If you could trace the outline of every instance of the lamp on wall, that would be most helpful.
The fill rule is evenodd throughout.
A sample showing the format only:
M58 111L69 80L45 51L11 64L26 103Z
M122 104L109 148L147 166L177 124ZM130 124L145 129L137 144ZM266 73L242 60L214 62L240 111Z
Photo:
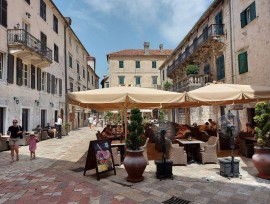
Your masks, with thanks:
M19 98L18 97L14 97L14 99L17 105L18 103L19 105Z
M39 100L35 100L36 105L39 106Z
M54 103L50 102L50 106L53 107L54 107Z
M29 19L31 16L31 14L27 12L26 11L26 15Z

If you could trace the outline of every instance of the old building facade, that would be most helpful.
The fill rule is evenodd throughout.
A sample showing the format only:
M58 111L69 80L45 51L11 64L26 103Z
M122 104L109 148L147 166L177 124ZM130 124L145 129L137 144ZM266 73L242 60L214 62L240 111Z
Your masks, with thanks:
M45 126L48 122L53 126L58 114L62 116L65 122L68 122L68 113L72 113L72 108L70 109L66 100L66 95L70 89L69 85L72 78L78 82L78 70L83 80L78 85L75 90L83 90L85 86L88 89L87 81L83 76L87 74L87 59L88 53L70 26L71 20L64 17L51 0L0 0L1 11L0 24L0 128L0 133L6 133L8 127L13 119L16 118L28 132L38 125ZM68 66L70 53L74 61L71 68Z
M261 85L270 85L268 79L270 74L268 70L270 59L266 52L270 47L270 41L269 37L270 29L270 11L269 13L270 3L268 0L215 0L209 7L173 52L171 56L163 63L160 69L166 72L168 77L172 79L173 83L172 91L179 91L179 92L192 90L204 86L209 82L216 81L226 83ZM175 116L173 119L181 123L190 123L194 122L203 123L209 118L215 118L215 111L213 107L205 107L203 108L192 108L184 110L182 109L175 110ZM254 114L254 104L245 104L242 110L235 114L239 113L241 121L245 122L247 121L251 122ZM196 65L199 69L197 74L187 75L186 70L189 65ZM225 113L225 107L219 107L219 116ZM191 118L188 119L184 117L185 113L190 113ZM226 109L234 109L234 106L227 106Z
M107 55L107 59L109 67L109 83L110 87L121 86L136 86L140 87L149 88L161 89L160 72L159 67L167 58L172 52L172 50L164 49L162 43L157 50L150 49L150 43L145 41L144 45L144 49L129 49L111 53Z

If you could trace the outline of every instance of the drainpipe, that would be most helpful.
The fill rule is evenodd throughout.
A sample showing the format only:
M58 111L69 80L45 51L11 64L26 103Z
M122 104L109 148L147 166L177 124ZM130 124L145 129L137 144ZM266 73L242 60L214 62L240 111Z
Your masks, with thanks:
M229 3L229 9L230 23L229 21L230 25L230 49L231 65L231 72L232 84L236 83L235 82L234 75L234 67L233 52L233 30L232 26L233 22L231 21L233 21L232 16L232 0L230 0Z
M64 59L65 71L65 122L67 123L69 121L68 118L68 105L67 96L68 92L67 85L67 76L68 78L67 73L67 56L66 51L67 53L66 42L66 30L69 26L67 22L66 23L64 27L64 55L65 61Z

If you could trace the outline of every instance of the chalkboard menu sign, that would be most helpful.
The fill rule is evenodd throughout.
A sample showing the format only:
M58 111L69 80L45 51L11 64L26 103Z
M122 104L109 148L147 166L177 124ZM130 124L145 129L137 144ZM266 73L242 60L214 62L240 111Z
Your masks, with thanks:
M84 176L86 172L86 171L92 169L96 169L97 177L98 181L100 178L99 174L114 170L114 174L116 175L116 173L113 158L113 154L112 156L110 141L106 140L97 140L93 141L90 141L89 148L86 161L84 172Z

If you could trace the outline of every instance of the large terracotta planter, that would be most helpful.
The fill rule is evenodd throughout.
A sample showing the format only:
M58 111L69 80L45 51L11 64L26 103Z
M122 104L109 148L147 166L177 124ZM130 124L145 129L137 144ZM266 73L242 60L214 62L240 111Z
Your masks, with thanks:
M144 180L143 173L147 165L147 161L145 159L143 155L143 150L126 150L126 155L123 163L128 175L127 180L127 181L134 182L138 182Z
M253 162L258 171L259 172L258 177L265 179L270 179L270 148L265 148L254 146L255 153L252 157Z

